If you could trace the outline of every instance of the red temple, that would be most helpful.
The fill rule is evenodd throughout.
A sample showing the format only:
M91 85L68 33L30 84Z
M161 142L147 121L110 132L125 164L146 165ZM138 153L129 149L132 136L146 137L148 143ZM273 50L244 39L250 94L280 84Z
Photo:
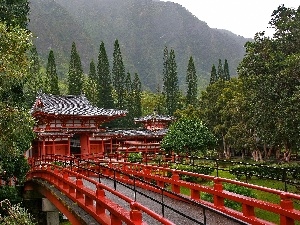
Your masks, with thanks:
M92 105L85 96L58 96L41 93L37 97L34 105L31 110L32 116L37 120L34 130L37 136L31 149L28 154L33 157L39 157L50 154L63 155L79 155L98 154L103 155L107 153L115 153L126 154L133 152L155 153L160 151L160 143L167 130L167 126L175 119L172 117L167 117L154 114L146 117L135 119L135 123L142 123L145 128L132 130L106 130L100 128L103 123L126 116L127 112L123 110L107 109L99 108Z

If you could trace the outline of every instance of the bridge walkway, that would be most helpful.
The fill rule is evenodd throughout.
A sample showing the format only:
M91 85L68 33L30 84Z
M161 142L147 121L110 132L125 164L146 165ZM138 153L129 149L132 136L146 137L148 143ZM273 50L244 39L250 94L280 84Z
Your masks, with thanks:
M168 197L161 194L123 183L113 179L101 178L101 183L109 187L113 188L123 195L136 200L138 202L156 213L161 215L166 218L170 221L177 225L194 225L198 224L217 225L224 225L247 224L247 223L240 221L234 221L230 218L223 214L210 211L203 212L203 208L199 205ZM108 192L106 195L107 197L125 209L130 210L126 202L122 201L114 195ZM143 213L143 219L147 224L152 225L157 225L161 224L147 214ZM83 182L87 187L94 189L94 185L88 182ZM93 179L98 180L98 177Z

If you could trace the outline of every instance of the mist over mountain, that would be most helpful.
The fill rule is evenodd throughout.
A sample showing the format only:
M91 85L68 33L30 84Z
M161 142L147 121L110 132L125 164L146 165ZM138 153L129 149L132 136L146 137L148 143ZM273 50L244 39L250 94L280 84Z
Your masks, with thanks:
M119 40L125 67L131 74L138 72L144 88L154 91L162 86L163 54L163 50L166 45L169 49L174 48L178 70L179 82L182 88L185 83L185 79L189 56L193 56L199 80L199 84L202 88L207 85L212 65L217 65L219 58L223 63L226 58L229 64L231 76L236 75L236 69L245 54L244 44L249 40L228 31L210 28L205 22L201 21L179 4L167 2L148 0L36 0L30 2L31 11L29 28L36 37L34 42L40 55L45 61L51 48L54 52L60 77L66 76L69 61L72 42L75 42L83 64L85 73L88 73L89 63L93 60L97 64L97 57L101 40L105 43L106 50L112 67L113 46L115 39Z

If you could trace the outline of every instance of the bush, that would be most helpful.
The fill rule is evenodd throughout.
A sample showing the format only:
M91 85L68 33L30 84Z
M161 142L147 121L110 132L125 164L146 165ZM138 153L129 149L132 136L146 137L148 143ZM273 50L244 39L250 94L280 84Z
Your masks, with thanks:
M128 156L128 161L134 163L138 162L142 162L143 156L142 158L142 153L138 152L140 153L130 153Z
M266 165L264 164L242 165L238 165L230 168L230 173L236 176L237 179L241 179L244 175L247 179L249 179L253 176L270 179L279 180L284 180L290 178L292 178L298 180L300 179L300 165L296 163L295 164L291 163L287 164L279 164L281 165L275 164Z
M8 199L12 202L14 203L18 203L22 201L20 190L17 189L17 186L11 186L5 185L0 187L0 201L2 201L6 199Z
M174 164L169 167L172 169L173 169L190 172L201 174L210 175L214 170L214 169L213 165L192 165L178 164ZM186 175L182 175L181 173L180 178L180 179L185 181L197 183L195 182L199 181L197 177ZM171 176L171 173L168 175Z
M224 190L238 194L249 197L256 198L256 196L254 192L250 189L245 187L227 183L226 182L223 186ZM236 202L226 199L225 198L224 203L225 206L235 210L240 210L241 208L241 203ZM211 194L205 193L201 193L201 199L205 200L206 201L213 202L213 197ZM212 182L211 185L212 187Z

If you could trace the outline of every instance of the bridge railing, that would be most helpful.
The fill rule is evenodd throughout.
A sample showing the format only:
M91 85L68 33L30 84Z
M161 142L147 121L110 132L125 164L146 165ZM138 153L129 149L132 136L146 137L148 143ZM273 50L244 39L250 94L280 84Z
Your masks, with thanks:
M154 184L149 180L145 180L136 176L124 172L119 170L112 167L108 167L106 163L92 161L74 157L66 156L53 155L49 155L44 157L41 161L50 163L51 161L55 164L59 164L66 168L68 168L73 171L80 171L80 174L84 174L88 177L95 177L95 176L99 178L99 183L101 183L101 178L106 177L104 178L111 179L114 183L114 188L116 191L116 184L125 186L127 188L131 189L134 193L135 198L134 201L139 201L136 199L137 193L145 197L150 201L153 201L161 206L161 214L164 218L164 213L165 209L167 209L194 223L199 224L207 224L206 219L207 219L206 212L211 211L227 219L232 221L236 224L248 224L248 223L231 216L223 213L206 205L200 203L179 194L180 193L175 193L158 185ZM163 198L164 195L184 201L194 205L198 206L201 211L202 208L203 222L198 220L200 218L194 218L177 210L171 206L164 203ZM156 200L151 197L146 195L143 191L138 191L137 187L142 187L142 188L157 192L161 194L161 201ZM137 166L140 164L132 164ZM150 214L150 212L146 214Z
M132 163L120 162L113 164L108 164L109 167L140 177L146 180L151 180L156 182L160 187L170 186L174 193L180 193L181 188L184 188L190 191L190 198L213 207L225 213L252 224L273 224L258 218L257 218L254 211L258 208L280 216L280 225L286 225L293 224L297 221L300 222L300 211L295 209L292 203L300 200L300 195L269 188L233 180L207 175L199 174L162 167L147 165ZM231 192L225 191L223 185L224 183L228 183L261 191L261 192L270 193L280 200L277 204L257 199L244 196ZM213 182L213 187L209 187L184 181L179 178L184 175L190 176L204 180L208 180ZM242 206L242 212L236 211L225 207L224 204L225 199L240 203ZM213 203L206 202L199 197L201 192L207 193L213 195Z
M128 197L121 194L117 191L98 182L93 179L67 168L60 167L58 163L71 163L71 159L65 161L53 160L53 157L45 157L41 160L30 160L31 166L31 170L28 176L27 180L36 179L43 179L54 185L68 197L75 202L87 212L91 215L101 224L112 224L121 225L122 222L133 225L144 224L142 217L142 212L147 214L162 224L174 225L173 223L160 215L152 211ZM122 208L114 202L109 199L105 196L105 191L107 191L121 199L128 204L130 211ZM83 181L86 181L95 186L95 190L88 188L84 185ZM107 213L108 210L109 216Z
M295 224L296 221L300 222L300 211L295 209L292 202L300 200L300 196L296 194L250 184L234 180L227 179L206 175L176 170L164 167L124 162L114 162L104 163L89 161L85 161L86 164L90 163L89 167L94 166L98 166L102 173L109 176L115 176L123 182L127 182L132 184L132 179L129 179L129 176L123 174L129 174L133 176L138 177L146 181L153 182L158 186L163 188L166 186L170 186L173 193L180 194L181 187L190 191L190 198L193 200L211 207L229 215L251 224L275 224L261 219L257 217L255 212L258 208L280 216L279 223L283 225ZM223 183L229 183L253 189L272 194L281 200L277 203L273 203L253 198L247 197L224 190ZM190 176L205 180L209 180L213 182L213 187L205 186L184 181L179 178L183 175ZM231 200L239 203L243 206L241 212L225 207L224 203L225 199ZM201 199L200 194L201 192L210 194L214 197L212 204ZM76 163L81 164L70 159L60 158L59 161L64 162L70 167L74 166ZM142 188L150 188L150 186L143 185L145 186ZM52 160L55 160L56 155ZM135 183L139 185L143 184Z

